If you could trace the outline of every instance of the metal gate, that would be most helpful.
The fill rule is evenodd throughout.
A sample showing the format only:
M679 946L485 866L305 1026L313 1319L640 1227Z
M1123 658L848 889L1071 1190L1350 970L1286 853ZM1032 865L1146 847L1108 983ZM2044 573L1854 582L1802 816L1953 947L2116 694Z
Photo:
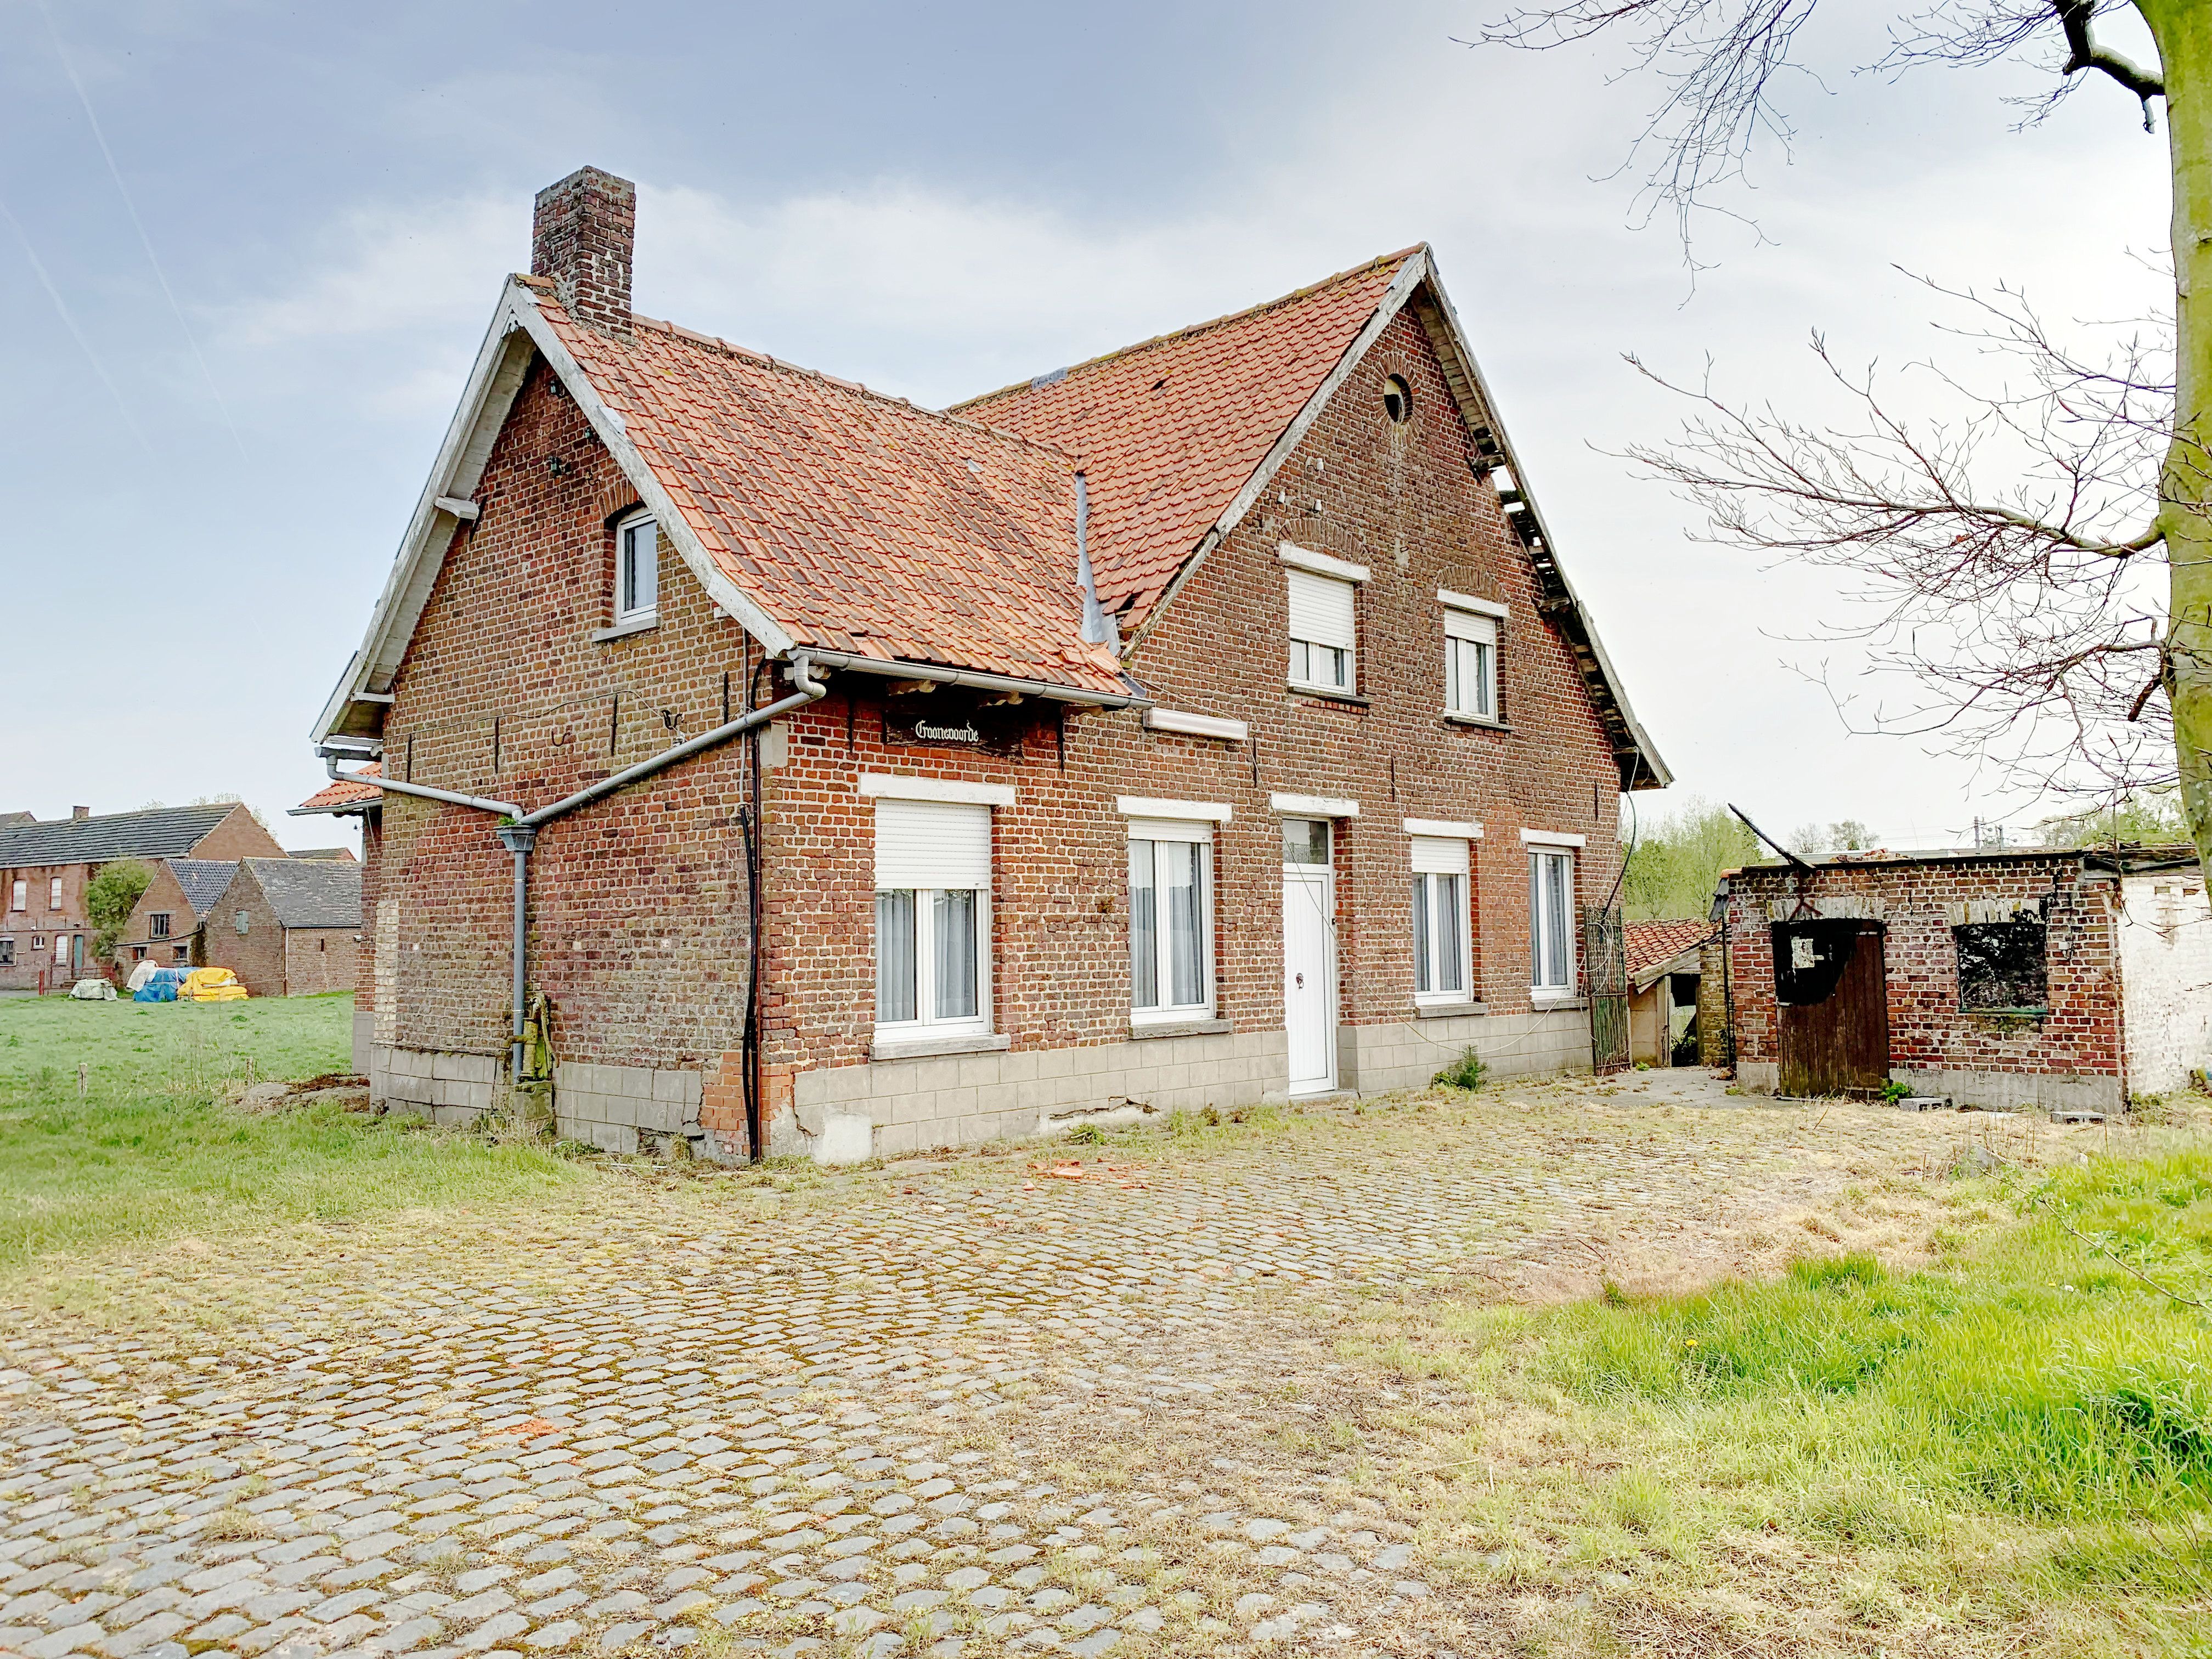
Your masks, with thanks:
M1808 919L1772 924L1771 932L1778 1018L1779 1093L1787 1097L1850 1095L1866 1097L1879 1096L1888 1080L1889 1054L1884 923L1855 919Z
M1631 1065L1629 1018L1631 988L1626 966L1623 917L1620 908L1583 907L1580 908L1584 987L1589 1015L1593 1070L1600 1074L1626 1070Z

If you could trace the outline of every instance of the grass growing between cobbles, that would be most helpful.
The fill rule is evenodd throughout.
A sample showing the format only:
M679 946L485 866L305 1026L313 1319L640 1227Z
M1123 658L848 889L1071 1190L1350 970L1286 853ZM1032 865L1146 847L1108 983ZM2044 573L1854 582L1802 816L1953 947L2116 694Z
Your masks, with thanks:
M1407 1426L1419 1448L1385 1477L1423 1516L1422 1535L1464 1589L1528 1597L1531 1650L1565 1655L1622 1652L2198 1654L2212 1651L2212 1316L2196 1304L2212 1300L2212 1154L2195 1151L1958 1184L1961 1208L2011 1218L1949 1240L1935 1266L1900 1273L1864 1254L1801 1262L1778 1280L1663 1297L1620 1294L1542 1311L1443 1302L1382 1304L1346 1351L1395 1377L1431 1379L1446 1392Z
M125 1247L314 1222L342 1222L402 1211L510 1201L574 1180L572 1167L544 1150L319 1106L252 1115L219 1103L225 1085L257 1079L312 1078L349 1067L351 997L339 996L200 1005L74 1002L62 998L0 1000L0 1285L64 1259Z

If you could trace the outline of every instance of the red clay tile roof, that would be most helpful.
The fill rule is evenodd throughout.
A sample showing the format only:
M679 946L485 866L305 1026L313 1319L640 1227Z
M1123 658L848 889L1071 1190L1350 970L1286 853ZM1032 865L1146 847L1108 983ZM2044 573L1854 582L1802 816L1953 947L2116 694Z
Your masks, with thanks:
M1085 472L1091 501L1090 552L1103 605L1133 626L1146 617L1211 528L1341 358L1417 246L1388 255L1281 298L958 404L952 411L1065 449Z
M956 666L1093 691L1128 692L1112 650L1081 643L1072 465L1065 453L642 317L627 339L577 325L540 283L538 306L720 569L799 644L880 659Z
M1717 930L1715 924L1705 918L1693 918L1626 923L1625 927L1626 969L1632 980L1671 960L1683 951L1703 942Z
M352 805L379 802L384 796L381 790L342 778L331 781L290 811L292 815L333 811ZM372 762L356 769L361 776L379 776L381 773L381 763Z

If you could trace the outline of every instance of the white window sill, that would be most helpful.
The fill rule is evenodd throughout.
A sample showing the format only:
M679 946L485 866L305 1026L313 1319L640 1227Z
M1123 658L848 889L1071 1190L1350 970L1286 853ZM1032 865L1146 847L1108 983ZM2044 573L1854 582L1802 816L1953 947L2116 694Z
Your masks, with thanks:
M1192 1036L1227 1034L1234 1030L1233 1023L1227 1019L1194 1012L1186 1015L1158 1018L1132 1016L1130 1036L1132 1041Z
M608 642L656 629L659 619L656 610L620 620L612 626L595 630L589 636L592 643Z
M1531 995L1532 1007L1537 1011L1565 1010L1579 1009L1587 1006L1585 999L1577 994L1553 991L1533 990Z
M1441 717L1448 723L1509 732L1513 728L1501 720L1477 714L1446 710Z
M1285 688L1293 695L1325 699L1362 706L1367 706L1370 699L1346 687L1288 681Z
M1001 1033L971 1033L963 1035L877 1036L872 1042L871 1060L879 1061L957 1054L1006 1051L1011 1046L1011 1035Z
M1487 1012L1486 1003L1479 1000L1423 1000L1417 998L1415 1012L1417 1019L1454 1018L1482 1015Z

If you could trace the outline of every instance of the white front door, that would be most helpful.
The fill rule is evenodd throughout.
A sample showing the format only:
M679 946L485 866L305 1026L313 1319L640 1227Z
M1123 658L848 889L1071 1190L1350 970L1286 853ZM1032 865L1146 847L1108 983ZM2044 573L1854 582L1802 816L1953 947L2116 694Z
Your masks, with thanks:
M1325 1092L1336 1087L1336 989L1334 981L1334 874L1329 866L1286 864L1284 870L1285 1006L1290 1093L1296 1095Z

